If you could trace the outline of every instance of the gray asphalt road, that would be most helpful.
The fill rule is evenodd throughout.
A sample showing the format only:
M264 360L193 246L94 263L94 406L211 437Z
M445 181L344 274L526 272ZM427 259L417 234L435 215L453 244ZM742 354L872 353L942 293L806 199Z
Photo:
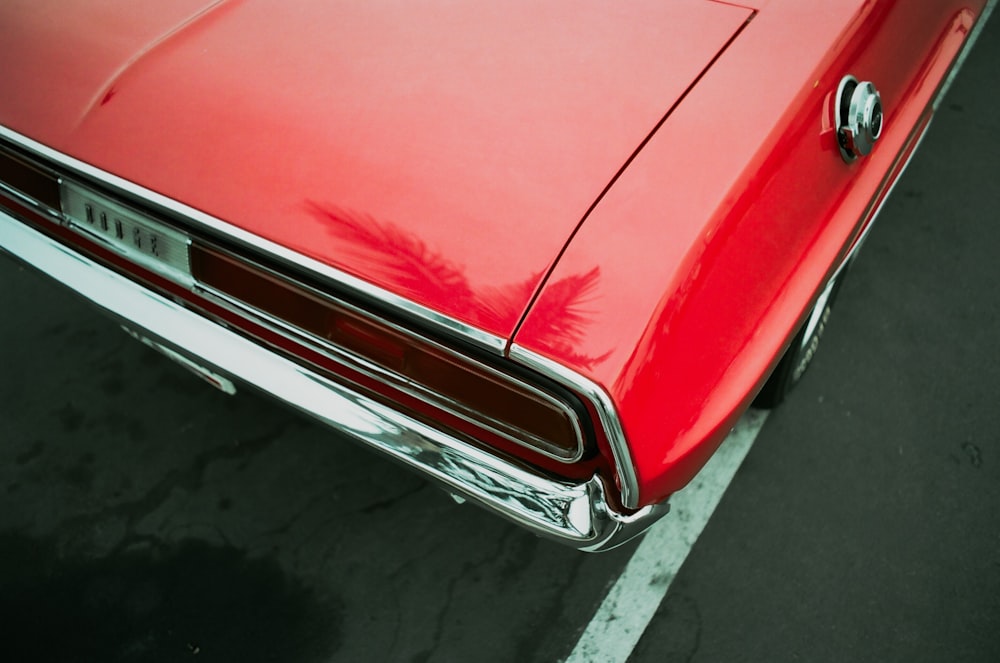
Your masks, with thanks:
M249 393L228 397L203 386L50 283L0 260L0 458L0 625L4 661L552 661L566 655L636 546L587 557L537 539L471 507L460 506L416 477ZM787 405L773 415L673 585L631 660L750 661L1000 661L1000 439L998 327L1000 122L995 110L1000 82L1000 21L995 17L942 108L923 147L889 203L843 289L817 361Z

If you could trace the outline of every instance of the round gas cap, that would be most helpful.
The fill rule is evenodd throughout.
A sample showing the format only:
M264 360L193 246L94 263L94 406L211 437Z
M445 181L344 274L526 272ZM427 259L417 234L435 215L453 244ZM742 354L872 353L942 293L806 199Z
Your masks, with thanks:
M883 128L883 110L880 95L872 82L860 82L853 76L848 75L843 78L839 84L834 111L838 146L845 161L850 162L869 153L880 136Z

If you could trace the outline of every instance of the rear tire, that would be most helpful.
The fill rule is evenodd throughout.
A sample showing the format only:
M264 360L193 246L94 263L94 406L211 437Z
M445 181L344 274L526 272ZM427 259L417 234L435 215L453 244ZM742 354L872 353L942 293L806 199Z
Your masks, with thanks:
M793 339L791 344L752 404L755 408L772 409L780 405L791 392L802 377L814 357L830 317L834 300L845 278L850 264L849 260L828 283L820 295L809 315Z

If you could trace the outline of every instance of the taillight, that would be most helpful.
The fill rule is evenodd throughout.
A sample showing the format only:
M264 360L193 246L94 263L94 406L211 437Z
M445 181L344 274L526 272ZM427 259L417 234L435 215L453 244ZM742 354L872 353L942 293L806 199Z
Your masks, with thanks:
M33 202L37 202L53 210L58 210L60 206L60 192L58 178L12 155L0 151L0 180L11 193L18 192Z
M210 289L231 297L279 321L326 341L377 368L390 387L401 390L451 414L517 443L563 461L576 461L583 453L582 434L578 416L569 405L553 395L484 364L473 361L446 348L371 319L348 306L256 266L248 264L220 251L195 245L191 249L191 266L195 280Z
M584 455L584 436L577 410L558 391L539 388L516 376L381 321L376 321L359 310L259 266L246 263L222 251L192 243L187 236L150 215L73 181L61 181L56 175L15 154L0 149L0 195L61 218L68 227L125 255L129 260L188 288L192 279L206 289L243 304L275 322L326 342L334 355L343 353L375 380L409 397L410 403L415 398L466 423L561 461L574 462Z

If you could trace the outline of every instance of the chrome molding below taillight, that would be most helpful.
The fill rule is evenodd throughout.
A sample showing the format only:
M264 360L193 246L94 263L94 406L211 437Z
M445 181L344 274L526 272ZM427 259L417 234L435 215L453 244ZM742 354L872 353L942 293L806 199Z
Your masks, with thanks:
M667 504L645 507L633 513L620 513L608 497L604 480L598 476L579 482L551 479L483 450L457 436L436 429L358 393L280 355L140 285L18 221L8 214L0 211L0 250L60 282L144 337L220 375L254 387L437 481L447 490L463 496L539 534L587 551L606 550L627 541L669 510Z

